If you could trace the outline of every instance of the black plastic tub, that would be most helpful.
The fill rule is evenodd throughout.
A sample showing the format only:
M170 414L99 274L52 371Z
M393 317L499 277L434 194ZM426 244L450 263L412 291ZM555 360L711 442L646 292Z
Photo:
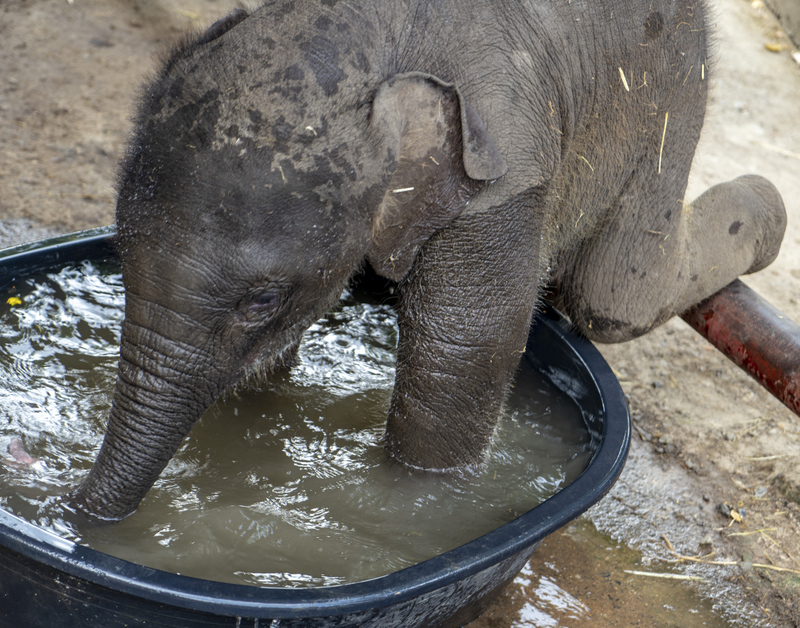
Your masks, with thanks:
M73 543L0 510L0 626L95 627L167 626L171 628L211 626L250 627L368 627L461 626L476 617L487 603L517 574L544 538L588 509L610 489L622 470L629 447L630 425L627 405L617 380L593 345L571 333L564 318L552 311L544 313L532 327L525 359L530 360L564 392L578 401L590 429L600 441L590 465L577 480L521 517L469 543L424 562L380 578L351 584L307 589L272 588L220 583L177 575L134 564ZM0 288L3 294L19 279L75 261L114 259L114 230L108 227L0 252Z

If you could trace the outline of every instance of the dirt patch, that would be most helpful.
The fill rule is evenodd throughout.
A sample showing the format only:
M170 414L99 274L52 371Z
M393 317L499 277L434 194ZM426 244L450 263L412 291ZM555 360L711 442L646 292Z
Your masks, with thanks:
M0 4L0 55L4 59L0 73L0 204L0 219L26 218L61 231L72 231L113 223L114 216L116 164L125 150L136 95L144 78L153 69L158 53L181 33L225 13L239 3L209 0L6 0Z
M115 166L124 150L137 87L154 65L155 53L186 28L211 21L240 3L226 0L5 0L0 6L0 216L0 245L10 245L50 233L71 231L113 223ZM735 580L765 626L800 626L800 510L800 421L678 319L640 340L600 349L618 374L632 407L637 443L667 471L683 479L694 514L672 507L670 517L701 522L703 535L680 546L680 552L698 554L710 548L738 563L725 578ZM744 281L793 319L800 322L800 68L791 56L793 49L774 18L761 6L742 0L718 0L715 11L717 49L709 114L693 169L688 198L693 198L712 185L747 172L770 177L782 193L789 213L789 227L781 255L770 268ZM626 475L619 487L590 517L598 528L617 540L642 550L636 527L617 527L605 513L625 510ZM516 583L486 616L484 626L526 626L511 598L534 594ZM626 615L621 609L637 604L629 589L614 616L617 626L637 625L639 609ZM650 509L665 497L643 485L639 492L650 497ZM547 557L558 551L561 536L547 542ZM625 473L640 474L641 465L637 454ZM751 567L755 562L793 570L784 572ZM656 533L653 552L669 557ZM650 537L663 521L653 517ZM542 559L530 569L548 569ZM591 625L604 625L597 614Z

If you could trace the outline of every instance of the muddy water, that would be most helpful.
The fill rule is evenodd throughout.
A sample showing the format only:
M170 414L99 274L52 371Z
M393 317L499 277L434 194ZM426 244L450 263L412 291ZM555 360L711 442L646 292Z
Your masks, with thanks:
M57 531L62 536L128 560L197 577L255 585L318 586L365 579L391 572L458 546L522 514L577 477L591 457L590 441L577 408L524 363L485 467L458 475L414 474L386 460L380 442L394 371L395 321L390 307L358 301L346 294L341 306L310 330L301 349L299 366L257 389L231 394L208 410L134 515L115 526L80 528L63 515L59 498L88 471L100 445L115 374L123 300L120 276L111 269L86 264L19 287L0 312L0 448L18 438L36 462L6 459L0 467L0 505L9 511Z

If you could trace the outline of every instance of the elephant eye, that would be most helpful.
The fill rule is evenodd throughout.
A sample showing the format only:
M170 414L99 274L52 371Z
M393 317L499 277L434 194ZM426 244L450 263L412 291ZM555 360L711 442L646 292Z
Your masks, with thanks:
M266 322L275 315L285 302L288 291L284 288L278 287L267 287L252 292L246 295L239 303L236 310L236 318L239 323L246 326L255 325Z
M274 291L267 291L256 295L250 300L249 307L252 310L267 310L275 308L281 302L280 295Z

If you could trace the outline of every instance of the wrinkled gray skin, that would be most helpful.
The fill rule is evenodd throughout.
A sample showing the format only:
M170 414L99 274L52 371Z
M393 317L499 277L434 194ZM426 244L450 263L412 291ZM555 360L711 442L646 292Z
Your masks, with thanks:
M76 508L94 518L113 521L133 512L191 428L214 399L241 382L288 364L305 329L336 301L350 277L367 262L380 275L399 282L399 342L396 380L384 444L390 456L412 467L447 469L481 462L525 342L532 315L545 289L586 337L603 342L623 341L644 333L723 287L739 275L761 269L776 257L786 222L780 195L767 180L752 176L715 186L689 205L683 201L687 177L704 115L710 68L706 14L701 1L491 0L397 1L300 0L270 3L249 16L239 11L176 49L144 92L119 188L117 222L127 300L117 384L105 442L90 475L72 496Z

